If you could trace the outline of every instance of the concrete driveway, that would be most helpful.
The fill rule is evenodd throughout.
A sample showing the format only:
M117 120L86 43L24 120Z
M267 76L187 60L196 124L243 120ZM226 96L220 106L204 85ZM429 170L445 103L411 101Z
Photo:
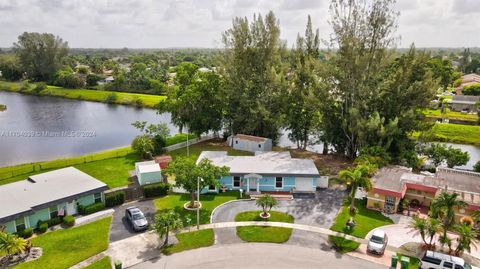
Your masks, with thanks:
M149 222L149 223L153 223L153 219L156 211L152 200L147 200L143 201L139 201L127 203L113 209L116 211L114 212L112 222L110 234L110 242L115 242L120 240L125 239L138 234L140 232L135 232L131 227L125 220L125 211L127 207L134 206L138 207L145 215Z
M329 228L332 224L341 207L343 199L347 193L340 190L324 189L316 192L315 197L289 200L281 200L276 208L272 210L288 213L295 218L295 223L321 227ZM229 203L217 208L212 218L212 223L223 222L229 222L234 221L237 214L245 211L260 210L255 204L255 200L249 200L245 201L240 201ZM236 228L227 228L225 229L219 229L215 230L216 242L222 244L229 244L242 242L236 235ZM296 244L310 244L310 242L306 242L302 239L310 239L299 232L294 231L289 242Z

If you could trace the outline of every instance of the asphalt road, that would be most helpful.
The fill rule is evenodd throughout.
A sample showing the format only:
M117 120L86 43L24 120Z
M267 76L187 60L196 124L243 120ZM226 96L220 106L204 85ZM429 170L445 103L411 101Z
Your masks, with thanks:
M236 244L208 247L179 253L144 262L129 268L136 269L158 269L156 268L173 269L191 268L200 269L243 269L247 268L258 269L272 268L279 269L301 268L302 269L317 268L340 269L350 268L361 269L379 269L388 267L346 255L339 254L330 250L326 250L307 248L299 246L282 244L246 243L241 244Z

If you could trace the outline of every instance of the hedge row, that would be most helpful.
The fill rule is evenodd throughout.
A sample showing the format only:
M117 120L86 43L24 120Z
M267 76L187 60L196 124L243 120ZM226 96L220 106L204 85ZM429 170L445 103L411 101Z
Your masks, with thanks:
M117 191L119 192L110 193L106 193L105 196L105 203L106 207L111 207L123 204L125 201L125 192L123 191Z
M99 202L86 206L78 206L78 210L81 215L88 215L102 210L105 209L105 205L103 202Z
M161 182L162 183L158 183L146 185L144 187L144 196L147 198L162 196L167 195L170 190L170 184Z

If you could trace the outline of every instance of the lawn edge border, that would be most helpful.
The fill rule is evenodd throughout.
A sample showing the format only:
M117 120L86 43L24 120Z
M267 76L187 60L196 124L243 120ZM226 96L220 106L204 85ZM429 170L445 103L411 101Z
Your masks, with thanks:
M227 204L233 203L236 202L251 201L256 199L253 198L247 198L243 199L231 200L223 203L219 205L213 209L211 214L210 217L210 222L208 223L213 223L213 217L215 213L218 208Z

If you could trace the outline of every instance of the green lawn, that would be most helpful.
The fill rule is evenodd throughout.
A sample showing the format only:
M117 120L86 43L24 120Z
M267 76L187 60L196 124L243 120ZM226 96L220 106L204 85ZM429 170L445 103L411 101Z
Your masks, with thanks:
M214 244L214 233L212 228L204 230L189 232L177 234L176 237L179 241L176 245L171 245L163 249L162 252L167 255L193 249L211 246Z
M117 94L117 100L113 103L125 105L135 105L135 100L141 100L143 107L153 108L160 102L162 101L167 97L158 95L142 94L135 93L117 92L99 90L81 89L70 89L54 86L49 86L45 89L39 92L33 92L34 84L31 84L31 89L24 91L20 91L21 83L0 81L0 90L30 94L50 96L61 97L70 99L85 100L87 101L104 102L107 96L113 93Z
M334 246L335 250L341 253L345 253L355 251L360 245L361 244L352 240L349 240L343 237L339 236L328 235L330 236L328 236L330 243Z
M181 216L184 226L190 226L196 224L196 211L184 210L183 205L187 202L191 200L189 194L171 194L164 197L159 198L154 200L154 205L158 211L173 209ZM200 211L200 223L205 224L210 223L210 216L214 208L227 201L239 199L239 191L228 191L224 193L214 194L204 194L200 196L200 200L202 204L202 207ZM243 198L249 198L244 193Z
M36 269L40 268L59 269L64 269L74 265L107 249L110 226L112 218L108 217L82 226L47 233L32 239L33 246L40 246L43 250L43 255L37 260L20 264L14 267L16 269L23 269L27 268Z
M449 142L451 143L470 144L480 146L480 126L469 125L453 124L438 124L437 122L429 132L423 133L421 137L427 141ZM415 133L411 136L418 138L421 134Z
M356 200L355 205L358 210L357 214L354 218L356 225L352 231L348 231L346 228L346 224L349 219L349 215L348 204L345 204L336 218L334 223L330 229L334 231L346 233L361 238L365 238L369 231L373 230L375 228L386 225L393 224L393 222L390 218L386 217L379 212L373 210L367 209L363 200Z
M244 241L251 242L259 242L282 243L288 241L290 237L292 232L291 228L272 227L258 226L246 226L244 227L237 227L237 236ZM270 214L271 214L270 218L266 220L261 218L259 215L262 211L249 211L240 213L235 217L235 221L264 221L281 222L294 223L294 217L283 212L271 211Z
M419 269L419 264L420 260L416 257L406 256L410 258L410 263L408 267L408 269ZM398 264L400 264L401 257L403 256L402 254L398 253L395 254L398 256ZM397 265L398 267L401 265Z
M423 111L423 112L426 116L432 118L436 118L436 119L445 117L451 120L455 120L468 121L475 122L478 120L478 116L475 114L467 114L459 112L454 111L450 111L443 116L440 111L439 109L434 110L432 109L427 109Z
M88 266L83 268L84 269L111 269L112 267L112 263L110 257L107 256L93 263Z

